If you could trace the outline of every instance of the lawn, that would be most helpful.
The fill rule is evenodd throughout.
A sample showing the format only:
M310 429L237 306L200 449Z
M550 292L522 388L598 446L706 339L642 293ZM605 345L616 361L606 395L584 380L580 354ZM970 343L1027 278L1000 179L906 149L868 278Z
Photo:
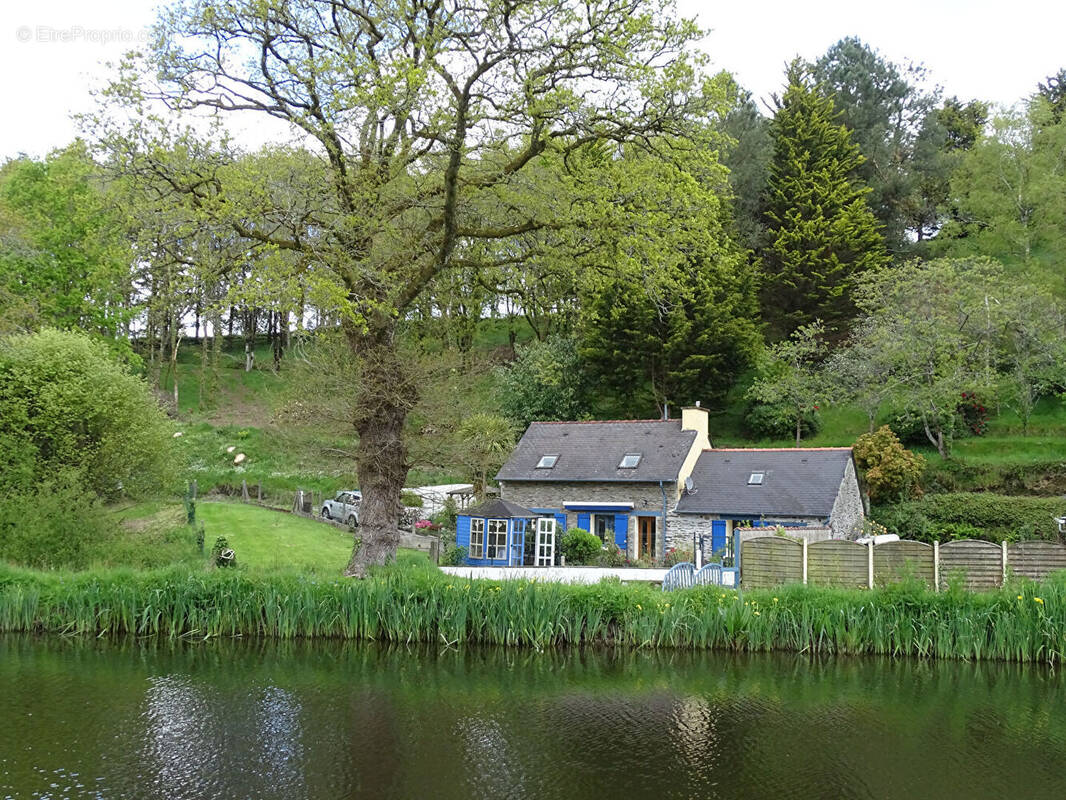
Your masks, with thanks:
M224 537L236 554L238 564L257 571L292 569L310 573L339 575L346 566L352 551L353 537L347 530L307 518L238 503L200 502L196 506L197 519L205 525L205 547L209 549L217 537ZM397 559L404 562L421 560L429 564L424 555L416 551L402 550Z

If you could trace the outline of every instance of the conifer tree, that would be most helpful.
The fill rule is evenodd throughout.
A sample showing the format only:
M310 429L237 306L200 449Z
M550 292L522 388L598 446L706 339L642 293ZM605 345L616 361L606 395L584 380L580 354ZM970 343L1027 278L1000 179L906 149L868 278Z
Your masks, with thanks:
M672 408L720 399L753 360L760 342L755 321L754 291L739 254L733 251L722 258L701 253L664 271L656 281L639 281L620 274L584 297L580 327L580 353L594 386L621 400L619 407L599 407L601 413L643 417L654 407L664 418Z
M883 238L865 197L869 191L855 175L864 158L835 111L833 101L814 86L804 66L797 59L787 69L788 86L780 99L769 129L774 147L765 205L768 244L761 253L763 315L775 337L784 337L801 325L821 318L830 332L841 330L855 311L850 293L854 277L888 261Z

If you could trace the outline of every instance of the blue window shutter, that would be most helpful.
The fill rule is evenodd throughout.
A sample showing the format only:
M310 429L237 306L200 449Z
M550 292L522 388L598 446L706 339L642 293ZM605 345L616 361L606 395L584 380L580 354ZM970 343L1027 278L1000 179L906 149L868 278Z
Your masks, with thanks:
M457 519L456 545L469 548L470 542L470 516L459 516Z
M577 517L577 527L587 532L591 532L591 514L587 513L579 513Z
M628 515L624 514L615 514L614 521L615 544L621 551L625 552L627 548L628 520Z
M726 543L726 530L727 526L725 520L712 520L712 552L718 552L724 550Z
M565 532L567 528L567 515L564 513L555 513L554 517L555 517L557 529L557 535L562 536Z

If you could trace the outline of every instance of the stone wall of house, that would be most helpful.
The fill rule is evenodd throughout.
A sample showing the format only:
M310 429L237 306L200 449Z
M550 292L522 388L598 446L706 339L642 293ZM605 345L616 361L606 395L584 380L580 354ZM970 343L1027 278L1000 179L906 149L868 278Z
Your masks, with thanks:
M667 549L674 548L689 550L693 548L694 536L697 546L703 535L703 558L705 562L710 560L713 554L712 539L712 521L722 518L717 514L678 514L672 511L668 517L668 535L666 545ZM809 527L788 528L789 535L800 535L812 541L832 538L830 529L820 525L812 526L812 523L821 523L821 519L796 517L775 517L773 521L784 526L805 524ZM772 535L774 528L737 528L736 531L757 531L751 537L757 535Z
M699 535L705 535L709 543L711 532L711 520L715 517L708 515L677 514L671 511L668 516L667 524L666 549L692 549L694 537L698 540Z
M834 533L834 538L848 538L864 517L864 507L861 493L858 483L853 461L849 457L844 474L830 517L830 526Z
M631 503L633 507L630 511L628 545L630 557L635 557L637 542L637 515L656 515L661 517L663 510L663 491L657 483L595 482L560 482L500 481L501 498L531 509L557 509L562 511L564 503ZM664 541L670 536L669 525L664 538L661 523L657 523L657 558L665 553ZM578 511L568 510L567 515L567 529L577 526ZM664 484L668 501L672 500L674 485L672 481Z

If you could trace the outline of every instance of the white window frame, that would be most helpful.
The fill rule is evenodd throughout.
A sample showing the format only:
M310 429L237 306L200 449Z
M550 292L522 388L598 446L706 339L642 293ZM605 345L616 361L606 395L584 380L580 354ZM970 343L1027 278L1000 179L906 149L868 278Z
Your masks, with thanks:
M754 471L749 475L748 485L763 485L764 477L766 472L760 471Z
M618 466L619 469L636 469L639 465L642 458L642 453L626 453ZM627 464L626 461L632 458L636 460L631 464Z
M591 533L600 538L596 529L598 521L602 519L605 521L605 535L601 540L602 546L605 548L614 543L614 523L615 515L610 513L593 513L591 517L590 527L592 528Z
M507 558L508 519L488 519L486 525L485 548L485 559L490 560L502 560Z
M483 559L485 551L485 520L481 518L471 518L470 523L470 534L469 557L472 558Z
M559 454L543 454L536 465L536 469L553 469L556 465L559 458ZM545 463L548 459L552 459L550 463Z
M536 535L535 566L550 566L554 565L555 542L556 538L557 522L554 517L539 517L536 521Z

